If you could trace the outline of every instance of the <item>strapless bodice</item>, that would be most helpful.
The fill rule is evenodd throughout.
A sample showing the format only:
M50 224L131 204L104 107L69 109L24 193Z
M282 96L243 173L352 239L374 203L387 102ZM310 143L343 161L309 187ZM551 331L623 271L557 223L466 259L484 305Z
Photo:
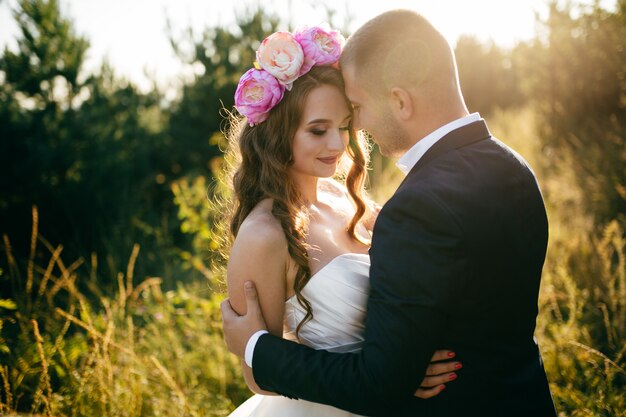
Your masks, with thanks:
M304 324L299 333L301 343L316 349L323 349L336 352L353 352L359 350L363 341L365 313L369 290L369 255L365 254L348 253L336 257L311 277L301 292L310 303L313 311L313 319ZM301 417L360 417L346 411L322 404L276 396L254 395L234 411L229 417L273 417L278 416ZM294 295L285 302L284 338L296 340L295 330L305 315L305 310Z
M299 333L300 342L313 348L339 352L348 352L358 350L363 340L364 324L369 287L369 272L370 262L368 254L348 253L336 257L312 276L302 291L302 295L311 303L313 318L303 325ZM286 301L285 310L284 337L293 340L297 340L295 332L298 325L305 316L305 310L299 303L297 297L293 296Z

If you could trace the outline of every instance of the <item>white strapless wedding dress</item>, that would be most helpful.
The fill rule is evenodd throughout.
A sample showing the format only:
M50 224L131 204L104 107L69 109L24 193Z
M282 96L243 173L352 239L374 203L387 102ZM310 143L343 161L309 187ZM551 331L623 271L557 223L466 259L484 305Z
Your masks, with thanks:
M364 323L369 287L369 255L365 254L348 253L336 257L311 277L302 292L305 298L310 302L313 312L313 319L303 325L299 333L301 343L316 349L322 349L334 352L354 352L360 350L363 341ZM280 396L272 396L254 395L234 411L229 417L347 417L356 415L333 407L303 400L294 400ZM294 296L286 301L285 310L284 337L296 341L295 330L305 315L305 311Z

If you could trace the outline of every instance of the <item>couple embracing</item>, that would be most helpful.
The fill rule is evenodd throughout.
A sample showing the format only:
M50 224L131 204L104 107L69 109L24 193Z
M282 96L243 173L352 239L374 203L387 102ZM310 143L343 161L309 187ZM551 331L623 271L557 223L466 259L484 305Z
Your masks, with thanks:
M233 178L235 203L230 226L234 239L228 267L229 299L221 303L225 336L228 348L240 358L248 387L258 393L235 410L232 416L345 416L356 415L397 416L556 416L534 333L541 273L547 245L548 225L542 197L534 174L520 156L490 134L485 122L477 113L469 114L461 94L453 51L442 35L421 15L404 9L384 13L367 22L344 43L340 33L317 26L294 33L278 32L263 40L256 54L259 66L242 75L234 103L244 118L230 130L231 150L240 156ZM358 130L367 130L384 155L400 157L396 165L407 176L386 204L378 208L363 192L368 151Z

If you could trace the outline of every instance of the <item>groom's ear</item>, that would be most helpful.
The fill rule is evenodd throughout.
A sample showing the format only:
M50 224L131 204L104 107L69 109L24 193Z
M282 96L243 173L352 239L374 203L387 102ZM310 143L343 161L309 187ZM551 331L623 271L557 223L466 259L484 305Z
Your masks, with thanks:
M396 116L399 120L406 121L410 120L413 116L414 110L414 103L413 99L407 90L399 87L392 87L390 94L390 102L392 110Z

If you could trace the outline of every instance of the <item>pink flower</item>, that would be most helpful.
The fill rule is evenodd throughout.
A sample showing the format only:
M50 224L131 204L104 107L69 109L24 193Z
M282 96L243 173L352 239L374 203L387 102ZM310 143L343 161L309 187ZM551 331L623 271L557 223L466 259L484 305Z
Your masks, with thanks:
M285 85L289 91L293 83L301 74L301 68L304 61L304 54L301 46L296 40L292 34L288 32L276 32L264 39L256 53L258 64L269 73L276 77L281 84Z
M240 79L235 95L235 106L241 115L246 116L250 125L253 126L266 120L268 116L269 111L279 103L283 96L285 87L279 83L276 78L266 71L251 68Z
M301 74L308 72L313 65L330 65L336 63L339 59L345 39L338 31L331 30L327 25L308 28L305 28L295 33L294 37L302 47L305 58L305 62L301 71Z

